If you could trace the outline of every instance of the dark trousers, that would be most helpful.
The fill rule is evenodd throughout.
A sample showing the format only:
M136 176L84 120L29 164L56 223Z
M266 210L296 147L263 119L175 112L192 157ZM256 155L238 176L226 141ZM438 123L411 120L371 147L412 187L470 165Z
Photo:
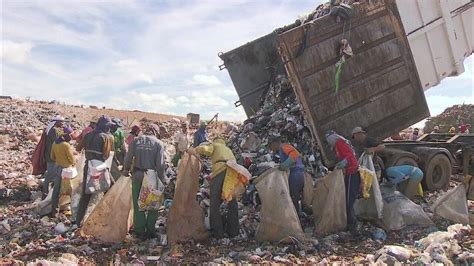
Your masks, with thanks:
M59 165L56 165L55 167L53 183L53 190L51 202L52 204L52 214L54 215L59 212L59 202L61 189L62 177L62 173L63 167Z
M300 211L300 207L299 202L302 198L303 191L304 185L304 170L294 169L289 171L291 172L290 173L288 181L289 181L289 188L290 196L291 198L296 211L298 214Z
M226 171L224 171L212 178L210 185L210 224L213 234L215 238L224 238L224 226L222 216L220 212L220 208L222 201L222 190L226 173ZM237 201L234 199L228 203L228 210L226 218L227 228L227 232L229 237L233 237L238 236L239 232L238 206Z
M354 228L357 224L357 220L355 215L354 206L355 201L358 197L360 192L360 181L361 183L359 171L351 175L346 175L345 178L346 200L346 208L347 220L348 228Z
M56 174L56 166L55 162L47 162L47 169L44 175L44 180L42 188L43 196L42 198L45 199L49 192L49 184L54 181L54 177Z
M80 225L84 217L88 207L92 194L86 194L87 177L88 167L88 160L85 161L83 176L82 190L82 194L79 203L78 210L76 218L76 225Z

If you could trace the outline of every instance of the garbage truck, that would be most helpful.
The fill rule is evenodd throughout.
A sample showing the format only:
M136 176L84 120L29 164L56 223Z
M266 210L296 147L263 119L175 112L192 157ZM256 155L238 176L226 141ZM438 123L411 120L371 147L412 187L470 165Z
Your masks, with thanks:
M272 79L279 75L287 75L299 102L305 119L320 149L326 165L334 165L334 158L324 138L326 130L335 129L342 135L349 136L354 126L361 126L369 132L371 137L381 141L430 116L424 91L438 84L446 77L459 75L464 72L463 62L473 52L473 2L466 0L435 0L431 1L413 0L371 0L349 7L348 17L341 19L330 14L305 22L298 21L230 51L218 55L224 62L219 69L227 69L239 97L236 106L242 105L247 115L252 116L260 107L260 100ZM453 173L465 168L462 149L474 144L474 134L462 136L427 136L415 142L400 142L388 143L386 150L379 158L384 167L403 164L418 165L426 173L423 182L425 189L432 190L446 187ZM351 55L343 54L341 48L344 43L350 48Z

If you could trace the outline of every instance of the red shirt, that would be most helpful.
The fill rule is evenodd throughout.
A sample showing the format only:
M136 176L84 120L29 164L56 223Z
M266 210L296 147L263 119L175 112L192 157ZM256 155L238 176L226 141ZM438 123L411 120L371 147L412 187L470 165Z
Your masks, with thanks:
M338 139L335 145L335 149L338 162L339 161L346 159L348 163L346 167L346 174L349 175L355 174L358 170L358 161L355 155L355 153L351 146L341 139Z

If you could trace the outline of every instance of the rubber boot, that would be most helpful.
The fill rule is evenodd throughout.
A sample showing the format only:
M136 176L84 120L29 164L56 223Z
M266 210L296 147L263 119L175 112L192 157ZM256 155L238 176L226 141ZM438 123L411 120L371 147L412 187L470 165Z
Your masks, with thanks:
M408 198L412 200L418 193L418 191L419 181L417 181L409 179L404 190L403 189L403 194L408 197Z

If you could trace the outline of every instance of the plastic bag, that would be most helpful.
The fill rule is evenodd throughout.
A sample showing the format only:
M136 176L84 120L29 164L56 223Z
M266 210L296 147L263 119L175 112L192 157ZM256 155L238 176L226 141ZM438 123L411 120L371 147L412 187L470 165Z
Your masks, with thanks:
M76 168L74 167L69 167L67 168L63 168L61 174L62 178L65 179L71 179L75 178L78 174L78 172Z
M364 178L371 179L371 184L369 190L369 197L365 199L357 199L354 205L355 215L363 219L372 220L382 219L383 215L383 211L384 205L379 183L376 174L373 164L372 156L364 153L361 157L359 161L362 166L358 169L361 174L361 185L363 186L363 190L366 190L367 183L362 185ZM363 174L369 175L369 170L372 177L364 177ZM364 169L361 172L360 169Z
M204 224L204 213L196 199L196 194L199 189L199 176L201 169L201 164L199 158L186 152L185 152L180 161L177 173L176 188L167 223L167 229L168 241L171 245L183 241L192 240L200 241L208 238L208 234Z
M361 179L361 193L364 199L368 199L370 195L370 191L372 184L372 180L377 178L375 168L373 164L373 162L372 155L364 153L363 153L359 159L359 171Z
M229 202L233 199L240 199L241 195L245 192L246 186L249 182L251 175L249 171L244 167L240 165L234 160L230 160L226 162L227 168L226 176L225 177L222 192L222 199L227 202Z
M347 223L345 187L343 171L339 169L329 173L327 176L317 179L313 195L312 207L315 226L315 230L314 231L316 235L325 235L345 229Z
M400 230L409 225L426 226L431 226L433 223L425 212L424 212L422 207L414 203L401 193L397 191L395 186L383 185L381 188L382 195L384 203L382 225L387 230Z
M454 223L469 224L469 214L468 210L465 185L461 184L455 188L446 192L437 199L431 208L434 214L438 215Z
M35 211L41 216L49 214L52 212L52 197L53 189L50 189L48 194L47 197L43 200L36 203ZM59 203L60 210L63 210L64 207L71 202L70 197L66 196L60 196Z
M266 171L260 176L253 181L257 189L262 202L261 219L256 231L256 239L259 241L279 241L285 239L289 236L302 240L304 236L300 222L289 193L288 177L289 173L288 171L281 171L277 168L273 168Z
M98 160L88 160L88 166L87 181L85 193L88 194L94 194L107 191L111 185L109 170L106 163Z
M140 211L159 210L164 199L164 191L165 187L159 178L158 178L156 170L148 169L144 174L144 176L138 200L138 204Z
M309 208L310 206L311 208L313 197L313 190L314 188L313 183L313 179L310 173L305 172L304 179L303 195L303 199L302 201L303 205Z
M119 243L124 241L131 223L132 191L131 184L131 180L129 177L121 176L111 189L107 192L88 217L84 223L81 230L81 234L91 236L106 243Z

